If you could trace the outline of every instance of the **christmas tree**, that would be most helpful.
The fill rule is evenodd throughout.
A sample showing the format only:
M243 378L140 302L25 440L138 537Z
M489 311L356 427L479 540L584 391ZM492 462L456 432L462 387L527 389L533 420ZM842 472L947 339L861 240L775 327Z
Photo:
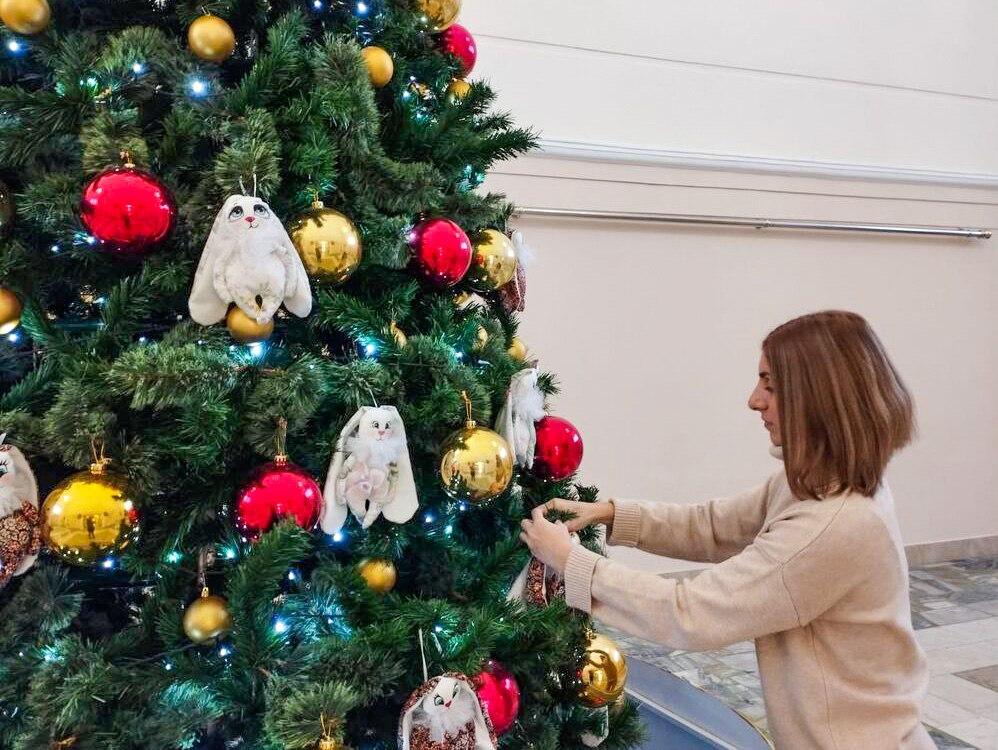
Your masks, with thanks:
M415 748L476 747L526 748L633 747L641 734L634 707L618 700L624 676L605 639L591 642L593 625L559 598L518 539L520 521L553 496L596 500L596 490L572 484L579 457L571 424L542 413L557 381L532 367L516 334L524 282L504 196L477 191L489 165L531 149L535 137L495 110L488 84L464 81L475 61L474 39L456 22L460 0L0 0L4 57L0 74L0 375L0 449L0 748L15 750ZM460 700L470 723L439 724L434 709ZM527 565L526 594L513 581Z

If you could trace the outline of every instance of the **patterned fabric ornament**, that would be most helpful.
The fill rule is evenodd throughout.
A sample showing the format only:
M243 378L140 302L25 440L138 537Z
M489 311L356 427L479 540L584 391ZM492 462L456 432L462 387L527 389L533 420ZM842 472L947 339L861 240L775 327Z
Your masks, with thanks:
M42 539L37 482L24 456L18 448L4 443L6 432L0 435L0 590L2 590L12 577L23 574L33 565L42 546Z
M526 369L515 374L511 380L506 400L497 417L496 429L507 441L513 449L517 465L529 468L533 466L536 443L536 422L545 416L544 395L538 387L539 372L535 369Z
M529 606L538 607L544 607L557 599L565 597L566 590L564 578L558 571L551 569L535 557L532 557L514 582L507 596L507 601L521 601ZM573 544L579 544L579 537L573 533L572 538Z
M411 519L418 509L418 500L403 420L394 406L365 407L359 409L343 429L330 464L324 488L325 509L321 524L324 533L335 534L343 527L349 507L364 529L368 528L381 516L394 523L404 523Z
M261 325L267 325L282 304L290 312L299 317L306 317L312 309L312 295L306 270L282 223L261 198L245 195L231 195L216 216L201 256L189 301L191 319L203 325L210 325L222 320L233 302L247 315Z
M517 230L512 233L511 238L516 249L517 257L516 273L513 279L499 289L498 293L500 302L507 313L525 311L526 285L526 268L533 263L535 256L533 251L523 238L523 233Z
M400 750L496 750L498 740L487 712L475 690L474 685L468 677L460 673L450 672L429 680L411 694L404 707L400 718L398 742Z

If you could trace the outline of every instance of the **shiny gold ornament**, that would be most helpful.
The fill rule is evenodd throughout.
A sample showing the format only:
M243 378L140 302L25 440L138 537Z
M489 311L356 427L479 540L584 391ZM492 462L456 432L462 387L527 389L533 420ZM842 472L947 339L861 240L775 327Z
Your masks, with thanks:
M222 597L208 594L210 590L206 587L202 589L201 596L190 604L185 610L183 620L183 629L188 638L193 642L200 645L206 645L211 644L227 634L231 628L231 615L228 609L226 600Z
M449 99L453 102L457 102L463 100L471 91L471 84L462 79L454 79L448 87L447 92Z
M322 201L316 199L308 210L296 218L291 224L289 234L309 275L318 280L333 284L341 284L355 272L361 262L362 248L359 233L350 219L338 211L325 207Z
M517 267L517 253L512 241L504 233L490 228L483 233L483 239L474 245L470 270L468 276L474 286L485 291L493 291L505 285L515 276Z
M476 340L472 347L472 351L481 351L487 344L489 340L489 334L487 330L484 326L479 326L476 335Z
M0 288L0 335L4 335L14 330L19 325L23 307L19 299L13 292L5 288Z
M581 684L579 698L587 706L596 708L613 703L624 693L627 677L627 666L626 659L616 643L605 635L592 633L579 673Z
M376 88L382 88L390 82L394 74L394 64L392 58L388 52L379 46L367 46L361 52L368 71L372 85Z
M418 0L418 4L425 15L430 29L433 33L444 31L456 22L459 16L462 4L461 0Z
M236 38L232 28L223 18L208 14L196 19L190 26L188 32L188 42L191 50L200 58L208 62L221 63L233 54L236 44Z
M399 328L394 320L390 323L389 332L393 337L399 349L404 348L409 343L406 334Z
M30 35L36 34L44 30L48 27L51 15L49 6L46 0L0 0L0 19L10 30L19 34Z
M13 195L7 186L0 180L0 237L6 236L12 228L15 216L15 205Z
M481 427L472 419L470 400L466 393L462 393L466 405L467 419L465 427L452 433L443 444L440 474L445 491L452 498L477 504L488 502L504 492L512 481L514 462L512 452L508 443L501 435L487 428Z
M81 566L93 565L105 557L119 553L138 540L140 528L140 520L127 479L106 469L107 459L101 459L87 471L78 472L57 485L49 494L42 508L44 524L45 543L54 554L66 563Z
M244 344L260 343L268 340L274 331L274 323L273 318L264 324L260 324L255 320L247 315L242 309L237 306L233 305L226 316L226 323L231 336L237 341Z
M385 594L393 590L397 581L397 570L392 560L364 559L358 565L358 571L372 590L380 594Z
M521 362L525 362L527 358L528 354L527 348L524 342L518 337L514 337L510 343L507 351L512 358Z

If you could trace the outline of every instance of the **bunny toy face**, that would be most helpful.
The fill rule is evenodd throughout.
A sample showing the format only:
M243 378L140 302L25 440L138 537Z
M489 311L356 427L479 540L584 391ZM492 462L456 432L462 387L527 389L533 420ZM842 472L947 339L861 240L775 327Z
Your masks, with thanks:
M242 195L233 195L226 201L216 220L216 229L222 237L239 244L252 254L256 248L260 254L269 253L269 248L266 244L258 242L260 234L273 235L278 242L285 232L283 225L274 215L268 204L260 198Z

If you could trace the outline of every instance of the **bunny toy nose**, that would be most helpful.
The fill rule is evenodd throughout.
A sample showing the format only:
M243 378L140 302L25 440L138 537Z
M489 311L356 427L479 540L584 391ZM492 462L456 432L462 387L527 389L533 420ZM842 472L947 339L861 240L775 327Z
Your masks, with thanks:
M247 216L244 220L249 223L253 223L255 219L251 216Z
M445 707L447 708L450 708L452 704L452 701L449 701L445 703Z

